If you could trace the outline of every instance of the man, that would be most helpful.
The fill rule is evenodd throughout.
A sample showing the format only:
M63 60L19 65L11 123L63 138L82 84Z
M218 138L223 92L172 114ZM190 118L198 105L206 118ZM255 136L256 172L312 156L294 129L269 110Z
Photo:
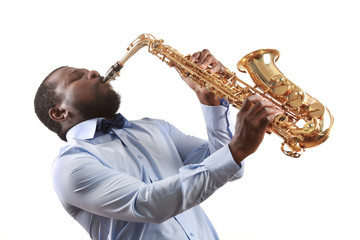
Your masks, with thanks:
M278 112L272 103L265 101L257 95L247 98L237 116L234 134L230 131L232 127L228 119L228 107L222 106L220 100L215 98L214 94L202 88L188 79L183 78L195 92L200 102L205 118L209 140L207 141L186 135L167 122L148 118L129 122L119 114L115 116L120 104L120 97L112 88L110 84L102 82L103 78L98 72L70 67L63 67L53 71L41 84L35 98L35 110L41 121L51 130L57 133L62 140L68 141L68 146L62 149L53 166L53 181L54 187L66 211L84 227L92 239L154 239L158 240L165 239L218 239L216 232L203 211L198 205L206 199L217 189L230 180L239 179L242 174L242 161L256 150L263 139L266 128L274 119ZM207 49L192 55L191 60L203 68L212 66L212 71L221 71L224 67ZM120 119L121 125L113 126L108 120L115 118ZM102 126L107 126L104 133L100 130Z

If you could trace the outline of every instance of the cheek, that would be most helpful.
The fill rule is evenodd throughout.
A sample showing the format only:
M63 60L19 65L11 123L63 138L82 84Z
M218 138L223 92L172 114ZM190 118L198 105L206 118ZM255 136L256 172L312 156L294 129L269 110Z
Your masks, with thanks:
M96 99L96 95L97 93L92 89L88 87L83 87L74 87L70 89L67 92L65 96L65 99L69 104L74 105L85 103L94 102Z

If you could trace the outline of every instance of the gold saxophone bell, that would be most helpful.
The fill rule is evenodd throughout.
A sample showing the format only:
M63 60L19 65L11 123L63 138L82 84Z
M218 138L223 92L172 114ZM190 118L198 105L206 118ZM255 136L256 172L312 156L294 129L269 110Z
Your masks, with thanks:
M285 110L284 114L277 116L273 124L269 128L274 132L283 137L285 141L280 148L286 155L298 158L305 149L317 146L323 142L328 138L333 125L334 118L327 108L316 99L312 97L292 82L276 67L275 63L278 59L280 54L277 50L271 49L262 49L248 54L239 61L237 66L239 71L249 73L258 88L266 95L270 96L273 102L278 102L283 110ZM290 150L285 150L285 146L288 146Z
M256 85L253 87L239 79L236 74L230 71L226 68L221 72L210 73L207 69L202 69L194 63L189 60L189 56L184 56L174 49L167 45L163 45L163 40L159 40L150 34L142 34L131 43L125 56L111 67L105 75L104 82L115 80L124 64L127 60L143 47L147 46L149 52L158 57L170 66L175 68L181 75L189 77L198 84L215 93L217 97L223 98L235 107L240 109L247 96L256 94L274 103L278 108L283 110L283 114L278 115L273 122L267 129L268 133L274 132L284 139L280 149L288 156L298 158L306 148L311 148L317 146L322 143L328 138L333 125L333 117L329 110L317 100L305 92L282 74L275 64L280 55L278 51L274 49L264 49L255 51L242 58L238 63L237 67L240 72L247 72L251 77Z

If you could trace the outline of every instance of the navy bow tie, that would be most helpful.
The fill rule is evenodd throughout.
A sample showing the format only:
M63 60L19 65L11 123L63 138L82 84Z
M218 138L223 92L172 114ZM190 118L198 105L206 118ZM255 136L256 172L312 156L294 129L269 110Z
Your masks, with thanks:
M112 120L104 119L100 120L98 123L96 130L104 133L108 133L110 132L112 128L122 129L128 122L125 117L124 117L119 113L115 115L115 116Z

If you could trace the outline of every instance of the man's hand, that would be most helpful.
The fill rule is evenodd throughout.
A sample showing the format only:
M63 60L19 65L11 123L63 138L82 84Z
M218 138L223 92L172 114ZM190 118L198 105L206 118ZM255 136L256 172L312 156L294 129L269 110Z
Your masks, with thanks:
M205 69L211 66L210 72L213 73L213 72L222 71L225 69L221 62L216 59L210 52L209 50L205 49L203 50L195 53L191 56L189 60L195 63L200 67L203 69ZM220 99L217 98L214 93L211 92L204 87L201 87L201 86L197 84L189 78L182 77L182 78L195 92L199 100L202 104L215 106L216 105L220 105Z
M232 140L229 144L229 147L234 159L238 164L245 158L251 154L256 151L263 139L268 125L273 122L275 118L278 114L282 113L281 110L276 109L275 105L269 101L265 101L262 97L256 95L252 95L246 99L237 115L235 127L235 132L234 136Z

